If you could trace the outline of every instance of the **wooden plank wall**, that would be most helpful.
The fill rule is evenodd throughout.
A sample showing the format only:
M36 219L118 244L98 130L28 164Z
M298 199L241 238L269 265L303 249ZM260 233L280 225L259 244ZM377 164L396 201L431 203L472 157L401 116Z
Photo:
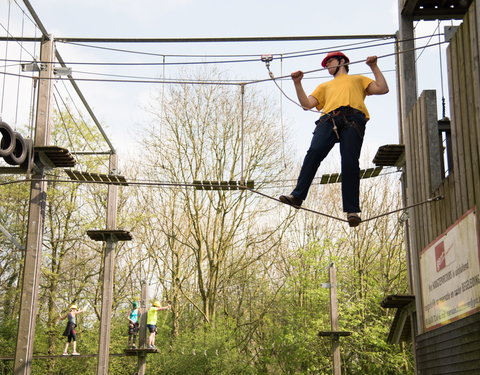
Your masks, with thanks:
M435 90L424 91L409 115L403 130L404 134L406 163L405 167L407 204L410 205L424 201L433 196L441 195L445 198L438 202L421 205L410 210L410 243L412 254L416 254L417 267L420 252L472 207L477 207L477 218L480 222L480 52L480 0L474 0L462 23L451 40L447 52L450 111L453 161L453 168L448 177L438 182L435 176L439 155L435 155L434 135L437 124L437 104ZM480 338L477 333L480 326L480 312L416 337L417 374L449 374L453 373L480 374ZM417 311L418 320L422 321L422 311ZM443 343L449 343L448 349ZM449 350L451 344L455 347Z
M452 374L478 375L480 371L479 355L480 351L480 327L479 320L480 314L478 313L457 321L456 321L440 329L434 330L420 336L416 339L417 357L417 374L422 375L428 375L432 374L441 375L445 374L454 375Z
M480 13L478 0L473 2L463 22L451 40L447 52L450 100L450 109L453 161L453 171L437 186L435 174L440 166L434 157L439 143L432 131L437 129L437 103L435 91L429 90L423 92L407 119L404 131L406 150L407 204L410 205L424 201L433 196L442 195L444 200L419 206L411 210L412 244L417 254L468 210L475 206L480 207L480 59L479 55L480 47L479 23Z
M438 152L438 136L431 139L430 135L429 128L436 127L437 120L436 99L436 94L434 90L428 90L423 92L411 112L407 120L404 135L405 141L407 190L407 204L410 205L422 202L432 197L434 188L432 181L432 169L440 167L438 162L436 166L432 165L430 155L434 152ZM437 218L433 210L437 203L432 203L419 206L410 211L411 243L413 243L415 251L417 252L419 244L426 244L435 234L435 230ZM436 144L432 144L436 139Z

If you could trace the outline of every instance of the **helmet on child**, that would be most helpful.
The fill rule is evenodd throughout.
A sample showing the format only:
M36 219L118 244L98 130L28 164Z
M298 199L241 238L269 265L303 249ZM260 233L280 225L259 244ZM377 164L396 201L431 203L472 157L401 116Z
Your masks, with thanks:
M78 309L77 305L73 304L70 306L70 309L73 309L78 310Z
M154 303L153 301L153 306L158 307L162 306L161 305L159 301L155 301Z
M132 301L132 306L134 309L138 308L138 302L134 301L133 303Z
M332 58L342 59L341 58L345 59L345 62L348 63L350 62L349 58L346 55L339 51L335 51L333 52L329 52L325 58L323 60L321 64L323 68L325 68L329 59Z

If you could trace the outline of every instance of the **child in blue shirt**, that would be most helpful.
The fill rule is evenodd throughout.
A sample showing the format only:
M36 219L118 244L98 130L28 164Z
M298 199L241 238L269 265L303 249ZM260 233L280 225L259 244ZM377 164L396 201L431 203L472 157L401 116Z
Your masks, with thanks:
M128 327L128 347L132 348L136 348L136 340L139 328L139 315L138 302L132 302L132 309L129 314L128 317L129 324Z

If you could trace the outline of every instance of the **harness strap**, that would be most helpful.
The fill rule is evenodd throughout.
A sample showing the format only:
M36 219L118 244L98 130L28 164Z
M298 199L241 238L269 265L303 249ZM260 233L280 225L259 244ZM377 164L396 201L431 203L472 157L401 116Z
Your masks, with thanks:
M341 112L340 110L335 110L333 111L332 111L327 114L331 120L333 125L332 129L335 133L338 140L340 140L339 134L338 133L338 129L336 125L335 118L337 116L342 113Z
M340 140L339 134L338 133L337 128L334 117L331 117L332 123L333 123L333 127L332 128L335 133L338 140Z

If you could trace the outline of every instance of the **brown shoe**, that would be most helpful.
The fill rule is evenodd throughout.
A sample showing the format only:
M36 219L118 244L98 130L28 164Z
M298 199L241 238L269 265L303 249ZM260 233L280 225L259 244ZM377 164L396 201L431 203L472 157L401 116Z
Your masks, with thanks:
M347 219L350 227L356 227L360 224L361 220L360 216L356 213L348 213L347 215Z
M281 195L279 198L280 201L285 204L290 205L296 208L298 208L302 205L303 201L303 200L300 199L290 194L291 195Z

